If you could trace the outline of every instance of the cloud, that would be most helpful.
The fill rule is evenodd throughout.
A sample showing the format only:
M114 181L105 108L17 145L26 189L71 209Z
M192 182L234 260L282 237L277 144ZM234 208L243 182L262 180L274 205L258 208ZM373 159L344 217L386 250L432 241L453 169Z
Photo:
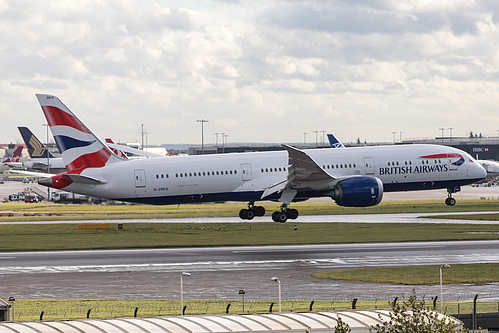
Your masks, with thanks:
M208 118L207 131L231 133L231 141L300 142L303 132L316 130L341 131L342 139L347 142L363 135L369 139L391 141L392 130L404 131L409 136L429 136L442 126L461 128L463 133L471 131L496 133L493 118L499 79L498 24L498 8L494 0L467 1L463 0L422 1L403 0L267 1L182 1L171 7L171 2L103 1L99 0L34 2L26 0L0 0L0 56L3 62L0 68L1 112L7 116L0 126L0 140L6 142L19 137L15 126L24 125L39 128L44 121L34 96L36 92L57 94L100 135L131 141L138 137L138 125L144 123L150 133L148 142L196 142L198 128L195 119Z

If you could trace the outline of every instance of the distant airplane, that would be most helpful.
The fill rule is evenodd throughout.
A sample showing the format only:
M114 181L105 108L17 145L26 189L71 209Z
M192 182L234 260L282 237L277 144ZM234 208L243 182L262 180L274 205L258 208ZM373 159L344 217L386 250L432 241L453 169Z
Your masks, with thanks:
M21 162L15 165L27 169L38 170L42 170L46 171L49 170L54 173L65 172L66 170L65 165L61 157L55 157L27 127L17 127L27 148L31 160Z
M110 144L114 145L115 144L113 140L110 138L106 138L105 141L108 146L114 154L125 159L129 159L127 155L120 149L111 147L110 147L109 143Z
M23 147L22 146L18 146L9 156L0 162L0 172L2 172L11 169L12 166L9 165L12 163L18 163L22 154Z
M327 135L331 148L345 148L345 147L342 142L338 139L336 137L334 134L327 134Z
M381 201L384 191L405 191L447 188L449 193L446 203L453 206L456 200L451 196L460 186L477 182L486 176L485 170L466 152L455 148L437 145L410 145L357 147L345 149L320 149L300 150L284 144L285 151L260 152L152 158L126 161L113 153L106 144L102 141L55 96L38 93L37 97L60 151L68 172L39 180L39 184L82 194L116 200L158 205L226 201L248 201L248 209L241 209L240 218L247 219L266 214L263 206L255 206L255 201L270 200L282 202L281 209L272 213L272 219L277 222L298 218L298 210L287 207L293 202L306 200L313 197L331 197L339 206L354 207L364 207L376 205Z
M499 176L499 162L495 161L485 160L477 160L477 162L483 166L489 176Z

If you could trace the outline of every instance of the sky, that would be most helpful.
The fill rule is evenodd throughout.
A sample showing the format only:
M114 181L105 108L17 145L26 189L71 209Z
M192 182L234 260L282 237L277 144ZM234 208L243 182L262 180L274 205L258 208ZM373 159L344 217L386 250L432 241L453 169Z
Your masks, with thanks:
M188 143L201 144L202 123L205 144L220 142L225 132L227 144L237 142L288 143L321 140L322 133L334 133L343 141L391 142L412 138L433 138L441 135L466 136L471 132L492 136L499 136L499 3L495 0L297 0L233 1L227 0L179 1L95 0L65 1L0 0L0 143L22 142L16 126L29 126L42 141L46 141L45 120L34 94L43 93L56 95L90 128L101 138L110 137L119 142L140 142L142 123L148 144Z

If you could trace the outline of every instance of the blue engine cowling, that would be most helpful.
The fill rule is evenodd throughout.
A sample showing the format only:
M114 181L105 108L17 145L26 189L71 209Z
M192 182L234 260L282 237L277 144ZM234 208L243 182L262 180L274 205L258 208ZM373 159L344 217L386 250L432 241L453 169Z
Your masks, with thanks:
M383 184L379 178L367 176L353 176L351 177L343 178L339 180L331 191L327 193L339 206L352 207L365 207L377 205L381 202L383 195Z

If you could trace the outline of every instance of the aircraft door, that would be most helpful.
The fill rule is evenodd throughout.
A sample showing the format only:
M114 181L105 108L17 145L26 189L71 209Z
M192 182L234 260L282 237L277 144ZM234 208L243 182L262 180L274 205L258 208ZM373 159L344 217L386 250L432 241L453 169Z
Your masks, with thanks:
M375 172L375 168L374 159L371 157L365 157L364 160L365 170L365 174L368 175L373 175Z
M249 164L241 164L242 178L243 181L248 181L252 180L252 172L251 165Z
M146 183L145 170L136 170L134 171L135 183L135 187L137 188L141 188L146 186Z

